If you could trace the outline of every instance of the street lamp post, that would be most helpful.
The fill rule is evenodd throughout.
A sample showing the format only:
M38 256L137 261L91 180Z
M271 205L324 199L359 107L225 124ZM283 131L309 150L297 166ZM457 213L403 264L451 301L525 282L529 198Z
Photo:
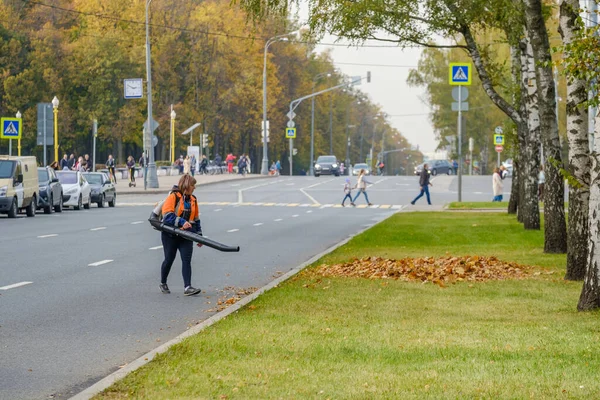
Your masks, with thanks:
M171 155L170 160L172 166L175 160L175 125L176 113L173 108L173 105L171 105L171 115L170 113L171 121L171 126L170 147L171 152L170 150Z
M151 52L149 38L149 20L148 16L149 12L149 7L152 1L153 0L147 0L146 3L145 13L146 29L146 59L147 81L147 108L148 110L146 135L148 135L146 141L148 148L148 170L147 185L151 188L159 188L156 166L154 158L154 152L152 140L153 129L152 100L151 62Z
M288 36L297 35L301 35L309 29L308 25L304 25L298 30L273 37L267 40L265 44L264 51L263 74L263 119L262 123L263 141L263 155L261 169L261 175L268 175L268 153L267 130L268 126L267 121L267 59L268 49L270 45L278 41L287 41L289 40Z
M314 116L315 100L314 96L311 100L311 141L310 158L309 175L314 175ZM313 76L313 84L312 93L315 93L316 85L319 79L324 76L331 77L331 72L318 73L314 78Z
M18 156L21 156L21 138L19 138L18 141ZM21 119L22 115L19 110L18 112L17 110L16 117L17 119Z
M58 154L59 147L58 138L58 111L59 101L58 99L55 95L52 101L54 116L54 160L58 162L59 159ZM44 154L45 158L46 154Z

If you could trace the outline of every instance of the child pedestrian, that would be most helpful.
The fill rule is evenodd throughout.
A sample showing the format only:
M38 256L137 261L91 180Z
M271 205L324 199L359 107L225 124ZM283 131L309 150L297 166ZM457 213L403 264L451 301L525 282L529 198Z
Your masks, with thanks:
M346 199L349 199L351 204L353 203L352 197L351 194L352 189L349 178L346 178L345 181L344 190L345 196L341 204L344 208Z

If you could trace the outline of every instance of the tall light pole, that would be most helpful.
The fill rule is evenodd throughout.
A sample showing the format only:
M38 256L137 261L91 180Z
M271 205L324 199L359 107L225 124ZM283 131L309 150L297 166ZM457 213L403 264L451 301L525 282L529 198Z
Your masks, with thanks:
M152 100L151 62L151 53L149 37L149 20L148 16L149 12L149 7L152 1L153 0L147 0L145 10L146 32L146 59L147 81L147 107L148 111L146 135L148 135L146 141L148 148L148 170L147 185L151 188L159 188L158 182L156 166L154 158L154 152L152 140L153 129Z
M58 162L59 161L58 152L59 147L58 138L58 111L59 101L58 99L55 95L52 101L54 116L54 160ZM44 158L45 156L47 154L44 154ZM46 151L43 152L46 153Z
M18 156L21 156L21 139L19 136L18 141ZM19 110L18 112L17 110L16 117L17 119L21 119L22 115Z
M171 164L172 166L175 160L175 125L176 113L173 108L173 105L171 105L171 115L170 113L171 121L171 127L170 146L170 150L171 156L170 158Z
M314 175L314 116L315 100L314 96L311 100L311 139L310 160L309 175ZM325 76L330 77L332 76L332 72L326 72L317 74L313 78L313 84L312 93L314 93L316 88L317 83L320 78Z
M267 135L268 131L267 116L267 59L268 49L270 45L278 41L289 41L289 36L296 35L300 35L309 30L308 26L304 24L299 30L272 37L265 43L264 51L263 74L263 118L262 122L263 142L263 155L261 169L261 175L268 175L268 148Z

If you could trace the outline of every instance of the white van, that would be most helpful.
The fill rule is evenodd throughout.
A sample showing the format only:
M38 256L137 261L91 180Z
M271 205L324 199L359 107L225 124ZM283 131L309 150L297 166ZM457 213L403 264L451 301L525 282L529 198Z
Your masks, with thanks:
M20 210L26 210L27 217L34 217L37 205L37 193L39 189L36 157L0 156L0 213L8 214L9 218L15 218Z

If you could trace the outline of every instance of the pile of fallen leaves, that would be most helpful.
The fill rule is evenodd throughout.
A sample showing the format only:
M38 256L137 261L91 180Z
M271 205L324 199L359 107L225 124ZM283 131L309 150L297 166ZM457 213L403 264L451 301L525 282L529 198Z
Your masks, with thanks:
M318 275L326 277L359 277L373 279L397 279L407 281L431 282L443 287L449 284L462 281L479 282L491 280L523 279L533 275L532 267L512 262L499 261L496 257L468 256L459 257L447 256L439 258L428 257L424 258L406 258L398 260L375 257L356 259L348 263L332 265L321 265L313 272Z

